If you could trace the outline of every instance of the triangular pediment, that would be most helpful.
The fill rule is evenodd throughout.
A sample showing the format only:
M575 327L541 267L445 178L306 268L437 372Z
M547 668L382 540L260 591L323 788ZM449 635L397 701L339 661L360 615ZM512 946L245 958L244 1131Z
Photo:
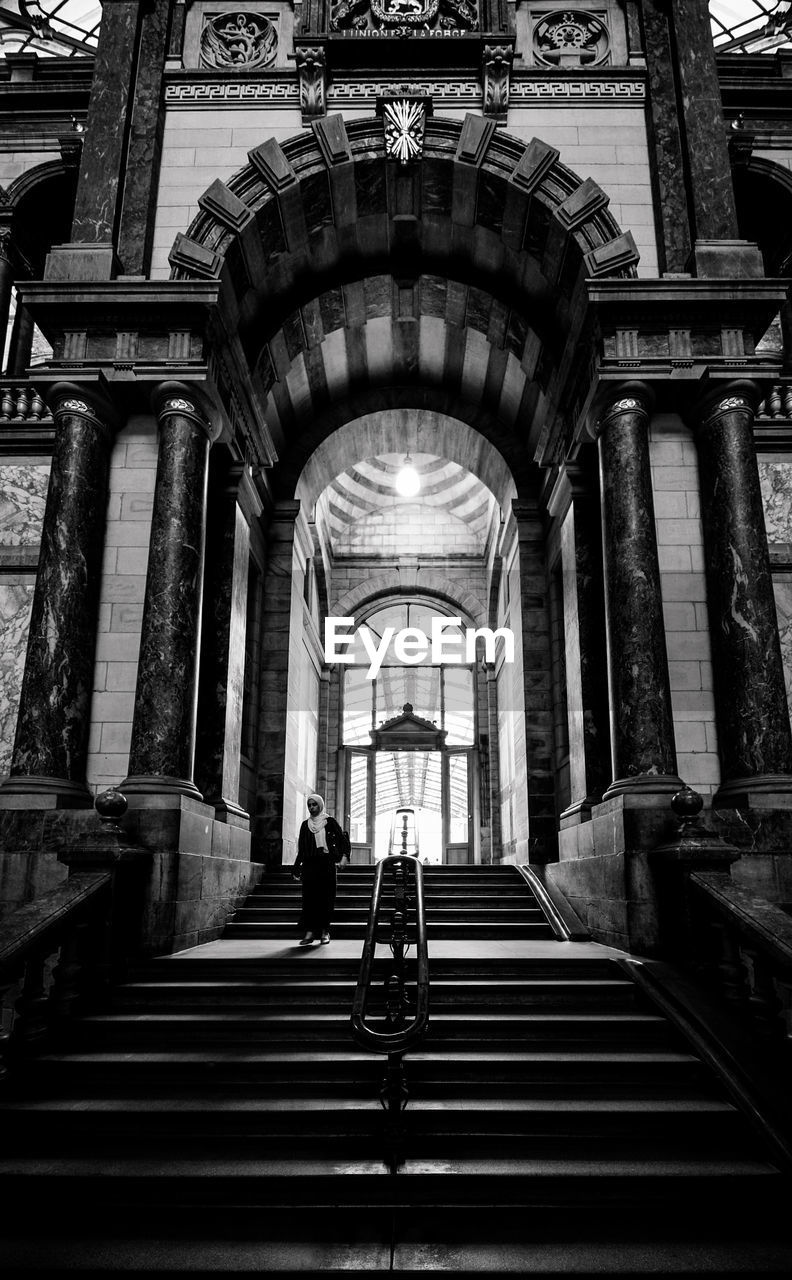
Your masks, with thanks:
M447 731L439 729L435 723L417 716L414 712L412 704L405 703L401 713L387 721L372 731L372 745L377 749L408 750L436 750L444 745Z

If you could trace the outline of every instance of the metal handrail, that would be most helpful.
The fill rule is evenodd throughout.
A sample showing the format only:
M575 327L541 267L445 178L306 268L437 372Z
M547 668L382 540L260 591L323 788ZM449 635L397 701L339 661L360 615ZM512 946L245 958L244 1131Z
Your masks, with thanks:
M402 1053L415 1046L425 1033L429 1022L429 975L422 864L413 856L398 854L383 858L377 867L358 980L354 996L351 1019L353 1034L363 1047L385 1054ZM402 870L407 873L409 867L415 873L416 954L417 966L415 1015L408 1024L391 1031L379 1031L367 1025L365 1020L370 988L385 869ZM396 918L401 914L397 905L394 915L391 946L397 966L403 962L407 920L405 910L401 920Z

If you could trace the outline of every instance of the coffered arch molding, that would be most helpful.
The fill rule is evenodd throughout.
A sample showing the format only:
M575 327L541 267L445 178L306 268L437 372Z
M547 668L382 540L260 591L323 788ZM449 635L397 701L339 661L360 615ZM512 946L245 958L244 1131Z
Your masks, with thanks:
M353 353L332 391L335 401L374 381L393 386L427 381L416 355L408 355L418 327L436 321L445 367L459 357L459 330L465 330L465 355L472 373L461 393L468 402L486 401L487 383L498 379L516 417L539 422L530 444L536 458L547 455L552 426L583 366L578 348L586 313L585 280L592 277L634 276L638 257L631 235L622 233L607 208L608 196L590 179L583 181L559 161L558 152L537 138L527 144L495 130L492 122L470 114L463 122L435 116L427 121L422 161L403 167L385 159L382 121L375 117L346 123L341 116L329 116L281 145L270 139L249 153L250 163L226 183L214 182L199 200L201 211L170 251L173 279L220 279L227 324L240 344L278 453L327 407L327 367L340 368L331 350L342 341ZM303 363L297 396L287 382L290 368ZM499 418L502 408L490 398L489 413ZM371 351L376 350L378 363L372 380ZM361 331L378 330L373 343Z
M336 429L322 433L323 423L319 423L314 440L300 441L300 452L305 458L305 464L294 488L294 494L307 510L312 510L319 495L328 484L328 479L362 459L384 453L399 453L408 450L435 453L472 471L495 497L502 510L508 510L512 500L518 496L517 488L507 462L482 432L476 430L460 417L424 407L417 421L413 407L391 407L353 417ZM285 471L288 475L297 457L286 459Z

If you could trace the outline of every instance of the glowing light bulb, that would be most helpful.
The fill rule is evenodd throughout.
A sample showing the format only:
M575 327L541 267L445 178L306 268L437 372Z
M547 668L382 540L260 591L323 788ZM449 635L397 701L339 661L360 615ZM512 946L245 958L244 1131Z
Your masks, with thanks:
M404 464L396 476L395 485L397 492L403 497L413 497L419 492L421 484L419 475L412 463L409 453L405 455Z

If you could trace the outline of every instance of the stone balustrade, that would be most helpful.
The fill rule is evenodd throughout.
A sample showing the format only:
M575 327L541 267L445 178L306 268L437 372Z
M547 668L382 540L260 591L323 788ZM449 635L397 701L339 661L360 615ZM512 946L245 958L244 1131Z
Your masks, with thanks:
M759 405L756 416L758 420L792 419L792 383L776 384L771 389L769 393Z
M29 423L52 422L52 415L48 406L39 393L29 385L16 381L0 380L0 424L9 423Z

